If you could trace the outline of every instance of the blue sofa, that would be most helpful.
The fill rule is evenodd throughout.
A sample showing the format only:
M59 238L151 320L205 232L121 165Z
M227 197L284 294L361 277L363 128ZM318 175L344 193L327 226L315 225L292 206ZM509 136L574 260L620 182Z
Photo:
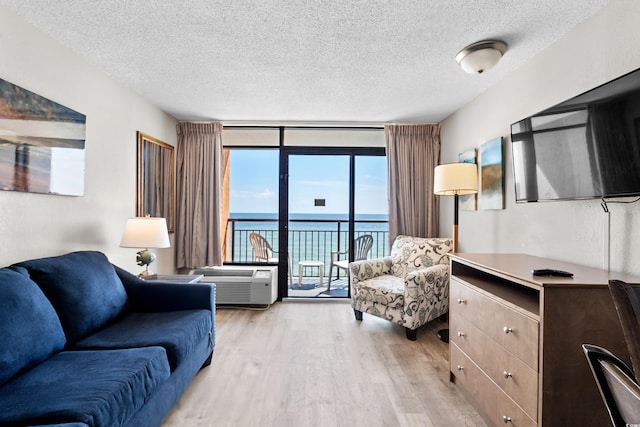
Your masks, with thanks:
M0 269L0 426L33 426L37 425L78 426L158 426L199 370L210 363L215 341L215 286L211 284L186 285L162 283L147 283L110 263L106 256L100 252L82 251L55 257L30 260Z

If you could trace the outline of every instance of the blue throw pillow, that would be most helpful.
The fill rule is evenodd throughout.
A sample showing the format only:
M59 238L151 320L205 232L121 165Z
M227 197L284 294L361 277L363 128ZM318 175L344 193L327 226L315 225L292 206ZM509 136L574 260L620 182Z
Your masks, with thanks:
M51 302L59 315L68 343L72 344L104 326L124 312L127 305L127 293L113 266L103 253L92 251L81 251L60 256L26 261L15 265L27 268L31 276Z
M65 342L65 336L55 310L38 286L30 279L26 270L22 268L1 268L0 274L0 385L19 372L40 363L51 355L63 349Z

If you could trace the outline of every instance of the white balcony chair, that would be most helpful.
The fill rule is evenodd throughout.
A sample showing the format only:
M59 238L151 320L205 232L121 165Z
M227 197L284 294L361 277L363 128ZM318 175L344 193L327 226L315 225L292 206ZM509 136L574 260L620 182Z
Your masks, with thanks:
M452 251L453 241L447 238L423 238L400 235L394 240L389 257L370 260L356 261L349 264L351 295L351 303L357 320L362 320L362 312L388 320L404 327L408 339L417 340L417 328L447 313L449 304L449 258L447 254Z
M255 257L255 261L277 263L279 262L279 258L272 255L278 252L273 250L266 238L259 234L252 231L249 236L250 243L254 251ZM293 288L293 280L291 260L287 253L288 267L288 275L290 288Z
M354 240L354 261L366 260L373 244L373 237L370 235L362 235ZM329 275L327 292L330 291L333 267L343 270L348 276L348 268L349 260L345 259L341 260L340 257L344 255L348 256L349 251L332 251L329 271Z

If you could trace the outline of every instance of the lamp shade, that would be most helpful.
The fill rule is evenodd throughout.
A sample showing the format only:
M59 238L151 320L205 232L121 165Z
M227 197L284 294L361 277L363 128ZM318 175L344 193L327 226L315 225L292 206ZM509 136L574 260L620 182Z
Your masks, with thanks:
M450 163L437 166L434 170L434 193L437 195L463 195L478 193L478 178L477 165L473 163Z
M170 243L169 239L167 226L165 218L157 217L137 217L128 219L122 238L120 245L121 247L142 248L165 248L170 247Z

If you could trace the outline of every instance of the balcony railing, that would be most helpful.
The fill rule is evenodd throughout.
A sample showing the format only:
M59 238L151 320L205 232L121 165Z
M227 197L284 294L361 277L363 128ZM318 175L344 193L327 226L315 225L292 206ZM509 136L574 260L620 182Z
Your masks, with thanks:
M349 250L348 233L348 221L344 220L316 219L290 219L288 235L289 243L289 252L294 270L294 275L299 261L307 260L324 261L327 276L332 251L345 251ZM253 232L259 233L268 240L272 248L277 252L279 242L278 223L277 219L228 219L229 237L228 247L230 248L228 261L239 263L254 261L254 252L249 241L249 234ZM366 234L372 235L374 240L372 248L369 254L369 259L387 256L388 238L388 220L357 220L355 224L355 237ZM278 257L277 253L273 257Z

